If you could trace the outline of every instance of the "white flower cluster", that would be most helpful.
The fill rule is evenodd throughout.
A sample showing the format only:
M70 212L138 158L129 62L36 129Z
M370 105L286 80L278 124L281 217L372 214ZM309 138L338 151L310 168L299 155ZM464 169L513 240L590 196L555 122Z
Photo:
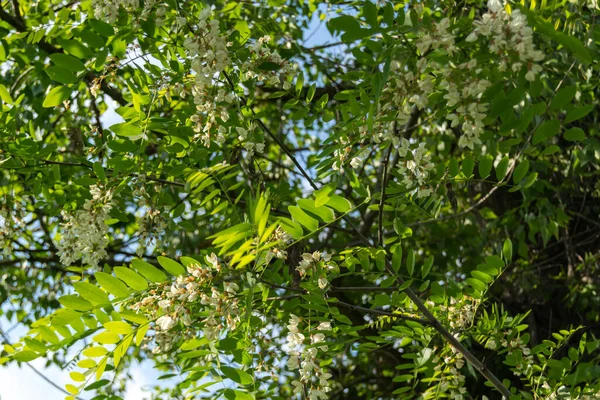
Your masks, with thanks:
M461 353L455 351L453 347L450 347L450 354L442 357L436 356L433 361L435 366L433 371L440 375L438 384L440 392L449 392L449 398L455 400L463 400L467 390L464 386L465 382L465 376L459 371L464 365L464 359Z
M534 358L529 347L525 344L520 336L518 336L512 331L505 331L503 336L500 340L500 345L508 349L508 355L515 355L517 360L515 367L514 374L517 376L530 373L534 364ZM491 342L488 343L488 347L497 346L496 341L492 346Z
M432 24L429 32L427 32L417 40L416 45L422 56L430 49L437 50L435 49L443 48L447 53L451 55L457 51L454 35L449 31L450 25L450 21L447 17L440 21Z
M92 6L94 10L94 14L95 18L102 20L108 23L113 24L117 21L120 7L122 7L129 11L139 8L139 0L92 0Z
M398 149L399 155L403 158L398 164L398 169L400 173L404 178L402 182L408 190L416 189L416 194L417 198L426 197L432 194L432 189L427 186L430 173L435 167L430 160L431 156L426 152L425 143L421 142L416 148L412 149L410 143L407 139L402 138ZM408 154L412 157L407 157Z
M467 42L474 42L481 36L489 38L489 50L500 58L493 60L498 63L500 71L504 71L510 68L514 72L518 72L527 67L526 79L530 81L535 80L535 76L541 72L543 68L535 63L544 59L543 52L535 49L533 42L533 31L527 24L526 17L517 8L509 14L505 9L503 0L488 0L488 12L474 22L475 29L467 38Z
M480 100L485 90L492 84L487 80L476 77L481 72L481 68L478 68L477 61L473 59L468 62L458 65L457 68L444 68L442 74L444 78L439 87L447 92L444 97L447 101L446 105L450 108L457 106L447 117L451 122L452 127L460 126L462 129L462 134L458 143L460 147L467 147L474 150L474 144L481 144L480 136L484 130L484 121L488 105Z
M276 243L279 245L269 248L265 257L266 264L269 264L272 259L275 258L279 259L286 260L288 255L287 251L284 249L286 245L290 243L292 238L281 226L278 226L268 239L268 242L272 243Z
M171 284L165 283L149 291L147 296L129 306L132 310L143 312L152 319L156 319L156 346L153 350L154 353L161 353L169 351L180 333L171 330L180 322L188 328L193 324L192 315L198 313L196 310L198 305L203 306L203 313L209 315L201 321L203 328L204 335L208 340L213 341L217 339L224 328L235 329L240 319L240 312L238 306L237 292L239 288L236 283L224 282L222 290L210 285L212 281L223 268L214 253L205 258L207 266L196 264L187 267L188 276L180 276Z
M263 153L265 147L264 143L259 143L255 142L254 136L254 132L256 128L256 123L251 123L250 133L247 129L240 127L235 127L238 134L238 140L243 143L243 145L249 157L252 157L255 151L259 153Z
M288 62L281 57L277 51L271 51L266 45L271 41L271 37L267 35L258 39L253 46L250 47L250 56L248 60L243 63L240 69L243 72L244 80L254 79L265 82L266 85L279 87L281 84L284 90L291 88L291 77L295 70L294 65ZM271 68L265 68L266 63ZM271 67L278 66L275 68Z
M310 344L317 346L311 347L306 347L306 337L299 328L299 324L303 321L294 314L290 314L290 319L287 327L289 332L287 336L288 369L292 371L299 369L300 379L292 381L293 391L293 395L300 395L303 399L306 391L309 400L327 400L327 394L331 389L329 381L331 374L324 371L319 364L318 355L319 351L328 352L328 346L324 345L319 346L317 345L325 341L325 332L330 331L331 327L330 322L322 322L316 327L316 332L310 333Z
M22 219L18 217L18 211L19 203L14 203L11 207L7 203L5 196L0 207L0 248L5 256L11 256L13 249L13 244L12 239L20 228L24 227L25 223Z
M455 331L459 331L471 324L475 316L480 300L465 296L464 300L458 301L454 298L451 298L449 306L441 305L439 307L441 313L447 321L449 326Z
M123 7L134 18L133 25L135 29L139 28L140 21L147 20L151 17L152 11L156 9L153 22L159 27L161 24L167 9L166 3L159 3L159 0L144 0L143 9L139 12L140 5L139 0L92 0L92 7L94 11L94 17L113 25L118 19L120 7Z
M334 270L336 266L329 264L332 255L320 253L318 250L313 253L306 253L302 254L302 259L296 269L302 278L309 273L313 276L317 278L317 284L320 289L324 289L328 286L329 282L327 278L327 273Z
M138 223L138 234L140 238L136 252L136 254L140 257L144 254L147 248L156 242L160 234L164 232L167 226L167 223L165 219L161 214L159 210L154 209L150 209L140 220Z
M344 173L344 165L348 159L349 154L352 150L352 146L346 146L335 150L333 153L333 158L335 158L335 161L331 167L335 171L337 171L342 174ZM353 169L355 164L356 166L356 161L355 161L353 166Z
M226 139L227 129L219 123L218 118L225 122L230 118L228 107L221 104L232 104L236 99L233 93L228 93L221 87L216 86L215 78L230 64L229 53L227 49L228 45L225 36L221 34L218 19L209 20L212 10L207 6L201 12L197 23L194 28L193 36L186 39L183 44L192 60L191 63L192 69L195 73L194 83L191 90L197 110L197 112L191 119L195 124L196 139L201 139L207 148L213 140L220 145L224 143Z
M90 192L93 196L91 200L86 200L83 209L71 213L61 212L65 222L61 224L61 237L56 246L62 263L69 265L80 258L83 264L96 268L101 260L107 256L106 247L108 243L108 227L105 222L109 219L109 214L111 207L112 191L103 191L97 186L92 186Z
M404 125L409 121L413 108L424 109L428 104L428 98L434 92L435 88L434 82L429 74L424 74L428 65L427 59L422 58L417 62L415 71L408 70L406 67L402 67L398 61L392 61L390 68L391 79L387 82L382 95L384 99L376 120L385 120L385 126L376 130L377 134L373 138L375 143L390 139L395 140L394 125ZM389 113L393 113L393 122L389 121ZM362 131L367 131L365 126Z

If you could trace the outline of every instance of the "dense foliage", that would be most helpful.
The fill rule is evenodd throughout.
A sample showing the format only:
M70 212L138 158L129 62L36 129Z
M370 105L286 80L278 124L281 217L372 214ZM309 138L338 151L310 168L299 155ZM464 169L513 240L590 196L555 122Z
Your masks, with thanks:
M592 399L600 397L600 239L599 28L595 23L599 8L596 0L371 2L239 1L218 2L110 0L14 0L0 3L0 246L0 311L7 320L30 327L27 336L0 349L0 364L23 363L42 357L64 369L73 381L64 388L67 398L122 399L130 367L140 360L151 359L170 384L155 388L151 398L302 399L431 399L435 398ZM312 48L306 42L319 19L335 40Z

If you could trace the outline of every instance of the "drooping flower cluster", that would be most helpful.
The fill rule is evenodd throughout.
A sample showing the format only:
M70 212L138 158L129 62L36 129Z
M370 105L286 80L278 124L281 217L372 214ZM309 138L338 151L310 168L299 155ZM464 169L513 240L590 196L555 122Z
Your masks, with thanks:
M19 205L20 204L16 203L9 205L5 196L0 205L0 248L5 256L11 255L13 250L13 244L12 239L20 228L24 227L25 223L19 216L20 213L18 209Z
M186 49L191 60L191 67L195 74L191 92L196 106L197 112L191 119L195 124L196 137L202 140L205 146L209 146L212 139L219 144L224 143L227 131L217 119L227 122L230 117L228 108L222 103L231 104L235 101L235 95L231 92L226 92L224 87L215 87L215 79L230 63L228 45L225 36L221 34L218 19L210 19L211 9L207 7L201 11L197 24L193 28L192 36L187 38L183 44Z
M317 279L317 284L320 289L325 289L329 284L329 282L327 274L337 268L332 264L330 263L331 255L322 253L316 250L314 253L306 253L302 254L302 259L296 269L302 278L308 274Z
M520 335L518 335L514 330L504 332L503 336L500 340L500 345L508 350L508 355L513 356L516 361L513 372L517 376L530 373L533 365L534 365L534 358L529 347L524 342Z
M138 221L138 234L140 238L136 252L137 255L141 257L145 252L148 247L156 243L161 233L165 231L167 224L165 219L157 209L151 209Z
M235 329L240 319L237 295L239 288L237 284L230 282L224 282L222 290L212 285L212 281L220 272L222 268L221 264L214 253L205 258L207 265L193 264L187 267L188 275L179 277L172 283L164 283L149 291L145 297L130 305L131 309L142 312L152 319L156 319L156 332L154 353L161 353L169 351L180 334L172 329L181 322L187 328L198 322L202 327L204 337L211 341L217 340L223 329ZM192 315L201 312L208 315L200 321L192 321Z
M447 119L451 121L451 127L462 127L462 133L458 143L460 147L467 147L474 150L474 144L481 144L480 136L484 130L484 121L488 105L481 100L482 95L491 84L488 80L477 77L481 70L477 65L477 61L474 59L459 65L457 68L445 68L442 70L443 80L440 84L440 88L448 92L443 96L447 101L446 105L450 108L457 106L451 113L447 115Z
M92 5L94 10L94 14L95 18L103 20L109 24L113 24L118 20L119 11L121 6L128 10L138 9L139 4L139 0L93 0Z
M447 17L441 20L441 21L431 24L429 31L419 38L416 43L417 48L422 55L428 52L429 48L435 50L441 48L451 55L457 51L455 44L455 38L451 31L449 31L450 25L450 21Z
M123 7L129 14L133 16L133 26L136 30L140 26L140 22L148 19L153 16L153 21L157 26L161 25L167 10L166 4L162 3L158 0L145 0L143 3L143 8L140 12L140 4L138 0L93 0L92 5L94 12L94 17L110 24L115 24L119 16L120 7Z
M480 300L466 296L461 301L457 301L453 296L450 300L450 306L440 305L439 308L441 313L447 321L447 323L453 330L458 331L465 329L469 325L471 324L475 316Z
M273 243L277 243L277 245L269 248L265 257L265 262L268 264L274 258L282 259L283 260L287 259L288 254L285 249L286 245L290 243L292 238L281 226L278 226L268 239L268 242Z
M107 256L106 247L108 243L107 233L108 229L106 222L109 218L109 213L111 209L112 190L105 191L97 186L91 186L92 200L86 200L82 210L77 210L71 213L61 212L65 222L61 224L61 237L56 245L61 262L66 265L70 265L77 260L81 260L83 265L88 265L96 269L99 262Z
M260 38L249 48L251 57L242 64L241 69L245 80L255 79L264 83L269 86L280 87L281 85L285 91L291 87L290 77L295 71L294 65L288 62L281 57L277 51L273 51L266 45L271 41L271 37L267 35Z
M404 178L402 182L408 190L416 189L416 196L419 198L428 196L432 193L432 189L427 185L430 173L435 166L430 162L431 157L428 153L423 142L419 144L416 148L411 148L410 142L406 139L402 138L398 150L399 154L402 158L398 165L398 169L400 173Z
M465 382L465 377L460 371L465 364L464 359L462 354L456 351L453 347L449 346L442 356L436 356L433 360L434 366L435 364L434 370L439 377L438 387L440 392L447 392L452 400L463 400L467 391L464 386Z
M329 381L331 374L324 371L320 365L319 357L319 351L324 352L328 351L328 345L317 345L325 341L325 332L330 331L331 327L330 322L321 322L312 333L308 333L310 338L310 343L307 342L305 335L298 325L303 321L294 314L290 314L290 318L288 326L287 347L288 359L287 366L290 371L299 370L300 379L291 381L293 388L293 394L303 396L307 392L309 400L325 400L329 397L325 394L331 390ZM313 345L308 348L308 344Z
M511 72L519 72L525 67L527 71L525 78L530 81L535 80L535 76L541 72L542 68L536 63L544 58L543 52L536 50L533 41L533 30L527 24L526 16L516 9L509 14L505 9L503 0L488 0L488 12L474 22L475 29L467 38L467 42L474 42L481 36L489 39L489 50L499 57L493 61L498 64L500 70L504 71L510 68Z

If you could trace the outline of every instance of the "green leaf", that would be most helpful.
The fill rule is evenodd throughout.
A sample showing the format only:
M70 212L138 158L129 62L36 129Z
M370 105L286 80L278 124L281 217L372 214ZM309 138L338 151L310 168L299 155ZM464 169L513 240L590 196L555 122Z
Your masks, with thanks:
M425 279L428 275L433 265L434 260L434 256L432 255L426 259L426 260L423 266L421 273L422 278Z
M85 387L84 390L85 391L95 390L104 386L110 383L110 381L106 379L101 379Z
M498 181L502 181L506 175L509 160L508 156L506 156L501 159L501 161L497 164L496 169L496 177Z
M335 217L334 212L329 208L323 206L321 207L315 207L315 202L311 199L301 199L297 201L298 206L304 210L304 211L309 213L320 218L324 222L331 222Z
M398 272L401 266L403 251L402 246L397 244L394 248L392 258L392 269L396 272Z
M168 272L172 275L176 276L180 276L186 274L186 270L177 262L169 258L161 256L157 256L157 260L162 267Z
M523 162L519 163L515 169L514 170L513 177L513 181L515 184L520 182L525 176L528 172L530 163L528 159L525 159Z
M481 281L477 279L473 278L467 278L466 281L469 284L474 288L479 291L485 291L487 287L487 285Z
M245 371L227 366L221 366L220 368L225 376L233 381L242 385L249 385L254 382L254 378L249 374Z
M113 332L119 334L128 334L132 332L133 330L131 326L127 323L123 321L111 321L103 324L103 325L108 331Z
M306 214L300 207L294 206L288 206L288 210L292 216L293 220L299 223L305 227L311 232L317 231L319 226L318 221Z
M39 354L33 351L26 348L25 349L13 355L13 359L20 362L28 362L32 361L41 356L41 354Z
M91 19L87 19L87 21L90 25L92 29L101 35L108 37L112 36L115 34L114 29L111 25L107 23L100 20L89 18Z
M74 57L67 54L61 53L54 53L49 56L53 63L62 68L75 73L83 71L86 69L85 65L78 59Z
M342 197L337 195L334 195L327 201L326 206L330 207L337 211L341 213L346 213L350 210L352 209L352 205L350 201L345 198Z
M117 334L113 332L107 331L101 333L94 336L93 339L96 342L102 344L115 344L119 342L121 337Z
M500 258L496 256L487 256L486 258L485 256L486 263L499 270L500 270L504 267L504 263L501 258Z
M538 174L537 172L533 172L528 176L523 184L523 187L526 188L530 187L534 183L537 178Z
M129 296L129 290L123 282L109 274L102 272L96 272L95 275L96 279L101 286L108 292L115 296L115 297L120 298Z
M120 279L125 282L128 286L137 291L144 290L148 288L148 284L145 278L140 275L131 269L126 267L115 267L114 270L115 275Z
M57 41L63 48L66 52L80 59L86 60L94 57L94 53L81 43L75 40L59 38Z
M594 106L594 105L590 104L575 108L567 113L564 122L566 124L582 118L584 117L593 110Z
M318 190L314 191L313 194L315 197L315 207L320 207L327 204L328 202L331 198L331 194L334 189L331 185L327 185Z
M415 261L415 257L414 250L410 249L407 254L407 261L406 259L407 267L407 271L409 276L412 276L414 272Z
M489 275L481 271L473 270L475 271L471 271L471 275L476 279L485 283L489 283L493 282L494 279Z
M493 159L491 155L486 155L479 160L478 169L479 174L481 179L484 179L488 177L491 171L491 169L493 165Z
M107 349L101 346L92 346L94 347L85 348L87 349L83 350L83 355L87 357L94 358L100 357L105 355L109 352L108 351Z
M475 163L473 158L471 155L467 155L463 161L462 164L462 171L464 175L468 178L472 176L474 168Z
M297 96L300 96L301 93L303 88L304 82L304 75L302 71L301 70L296 79L295 90Z
M504 241L502 253L505 262L508 264L512 261L512 253L513 249L511 240L508 238Z
M140 126L125 122L121 123L115 124L109 127L112 132L119 136L128 137L135 137L142 136L143 132Z
M67 70L61 67L57 66L50 66L45 69L45 73L52 79L60 83L65 84L73 84L78 82L78 80L74 73Z
M576 127L573 127L566 131L563 136L565 140L570 141L582 141L585 139L585 135L584 131L580 128Z
M4 85L0 84L0 97L5 103L9 104L13 104L13 100L8 90Z
M300 239L303 235L303 230L301 226L301 225L296 222L284 217L280 217L278 220L282 228L295 239Z
M71 96L72 90L65 86L57 86L50 90L50 92L46 96L43 103L43 107L48 108L58 106Z
M556 135L560 129L560 125L559 121L555 120L550 120L541 124L535 132L533 136L533 140L532 141L533 145L540 143Z
M316 83L313 83L309 88L308 93L307 91L306 101L310 103L314 97L314 95L316 91Z
M125 320L138 324L145 324L149 322L147 318L142 314L137 313L132 311L122 309L119 313L120 317Z
M131 262L132 266L141 274L150 281L153 282L160 283L164 282L167 278L166 274L147 262L140 259L133 259Z
M135 342L136 346L140 346L146 334L150 327L150 323L147 323L138 328L138 329L135 335Z
M103 291L96 286L90 283L86 282L74 282L73 285L76 291L84 298L92 303L96 305L108 304L110 303L109 299L108 294Z
M561 109L567 104L575 97L577 90L576 86L571 86L560 89L555 96L552 100L549 106L550 111Z
M244 392L239 390L230 389L226 389L223 393L223 396L228 400L255 400L255 396L251 393Z
M80 311L87 311L92 309L93 307L92 303L82 297L78 295L65 295L57 299L64 307L75 310Z
M368 0L364 2L363 10L363 14L367 23L373 27L374 28L379 28L378 24L377 17L378 14L376 6Z

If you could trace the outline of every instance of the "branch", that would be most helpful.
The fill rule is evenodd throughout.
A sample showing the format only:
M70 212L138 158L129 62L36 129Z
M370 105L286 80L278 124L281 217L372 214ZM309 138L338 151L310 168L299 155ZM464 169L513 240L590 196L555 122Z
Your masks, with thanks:
M339 300L334 303L348 308L363 312L386 316L407 320L418 322L427 325L431 325L431 322L425 319L419 318L408 314L402 313L394 313L376 309L372 309L354 305L340 301Z

